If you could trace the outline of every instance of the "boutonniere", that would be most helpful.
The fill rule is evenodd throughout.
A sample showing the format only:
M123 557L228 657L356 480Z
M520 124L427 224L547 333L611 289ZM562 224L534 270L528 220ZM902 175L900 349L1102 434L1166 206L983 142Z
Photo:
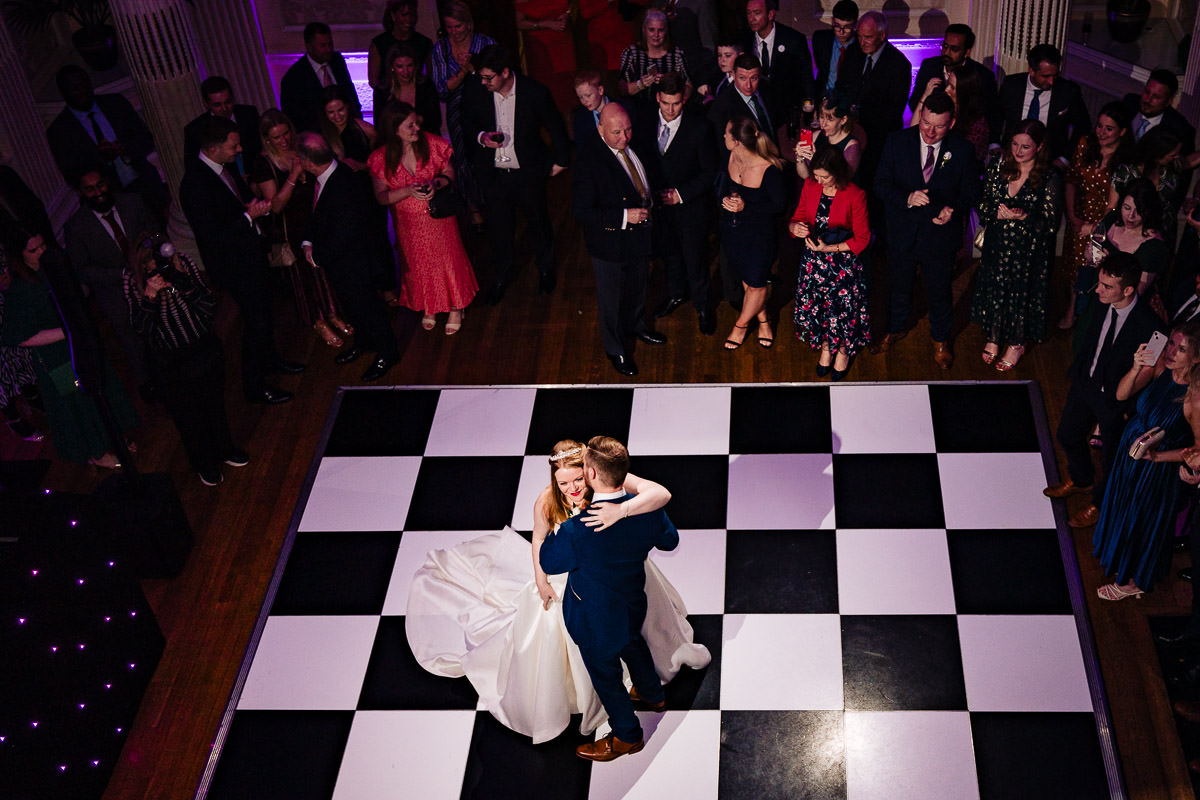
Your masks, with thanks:
M776 46L776 52L780 53L785 52L786 49L784 45L780 44Z
M952 154L948 150L944 150L941 155L940 160L938 164L939 168L943 166L951 160Z

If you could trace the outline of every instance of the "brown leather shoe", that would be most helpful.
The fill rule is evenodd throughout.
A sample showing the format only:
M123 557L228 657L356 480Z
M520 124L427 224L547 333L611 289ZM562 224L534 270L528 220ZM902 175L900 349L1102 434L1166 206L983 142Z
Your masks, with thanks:
M636 687L631 687L629 695L635 709L639 711L646 711L658 713L665 712L666 708L666 703L665 699L656 703L650 703L644 700L639 694Z
M1176 714L1183 719L1189 722L1195 723L1200 722L1200 701L1176 701L1173 707Z
M1094 526L1098 522L1099 510L1093 503L1089 505L1070 517L1068 521L1068 525L1073 528L1086 528Z
M954 357L952 351L948 342L934 342L933 347L935 363L943 370L949 370L952 366Z
M869 347L870 351L875 354L880 354L889 352L893 345L903 339L907 335L907 331L898 333L888 333L881 339L877 342L873 342Z
M586 760L601 762L607 762L628 754L635 753L643 749L645 744L644 738L635 743L626 743L611 734L598 741L578 746L576 750L578 756Z
M1082 486L1074 484L1072 480L1068 478L1067 480L1050 486L1043 490L1043 494L1047 497L1055 499L1063 499L1074 495L1088 493L1093 489L1092 485Z

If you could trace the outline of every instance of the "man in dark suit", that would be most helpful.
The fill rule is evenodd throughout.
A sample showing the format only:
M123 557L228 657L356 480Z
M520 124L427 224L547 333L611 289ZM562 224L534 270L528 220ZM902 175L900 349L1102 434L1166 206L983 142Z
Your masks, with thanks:
M305 54L287 70L281 82L280 102L283 113L289 117L297 131L319 131L322 112L319 101L320 92L324 87L335 84L342 87L351 117L361 117L361 105L350 77L344 57L334 49L331 30L324 22L308 23L304 30Z
M806 37L803 33L775 21L779 0L749 0L746 4L747 32L743 35L746 53L753 54L758 58L770 113L776 125L784 125L792 108L799 108L805 100L813 100L813 74L812 61Z
M502 45L488 45L473 60L478 78L465 83L462 113L463 128L487 203L488 231L492 254L494 283L484 302L490 305L500 302L512 276L516 223L515 210L519 207L526 218L528 239L533 245L540 275L539 293L550 294L556 284L552 228L547 204L546 179L558 175L568 166L570 145L562 117L545 85L513 71L510 54ZM547 148L542 133L550 137L551 147Z
M887 40L886 20L880 12L870 11L860 17L857 29L857 42L848 48L837 86L857 98L860 123L868 137L855 179L861 186L872 186L884 143L889 134L902 128L904 109L911 77L911 65L905 56Z
M1093 502L1070 518L1071 527L1088 527L1096 523L1103 503L1105 484L1117 454L1129 401L1117 400L1116 393L1119 382L1132 365L1134 352L1162 325L1147 302L1139 299L1136 291L1143 267L1131 254L1113 251L1100 266L1095 292L1105 311L1095 316L1067 373L1071 381L1056 437L1068 461L1068 479L1043 490L1049 498L1065 498L1077 494L1092 493ZM1097 475L1088 442L1091 432L1098 424L1103 442L1101 474Z
M1200 316L1200 275L1195 275L1193 279L1191 285L1178 289L1167 309L1170 314L1170 322L1172 327L1182 324Z
M598 696L608 715L612 733L603 739L577 747L577 755L591 761L607 761L644 749L644 735L635 710L665 711L665 695L641 630L647 611L644 562L651 549L670 551L678 547L679 533L665 512L659 511L627 518L598 535L577 517L566 520L556 531L548 534L540 549L540 565L548 574L569 573L563 599L564 622L581 655ZM592 502L621 502L631 497L621 488L628 472L629 456L625 446L611 437L592 437L584 453L584 479L594 493ZM634 687L628 694L622 680L622 661L628 669Z
M57 86L66 106L47 129L47 137L52 156L65 177L72 176L97 163L105 164L115 177L121 190L139 193L149 208L160 214L166 211L168 194L156 168L148 162L147 156L156 149L151 133L124 95L96 95L89 76L80 66L68 65L61 68L56 75Z
M625 336L634 336L646 344L657 345L666 343L666 338L649 330L644 319L645 289L648 261L652 246L649 211L654 189L642 159L629 147L633 133L630 118L621 106L610 102L601 113L599 132L601 143L590 145L579 153L573 178L573 211L584 230L585 242L594 267L601 334L607 355L616 370L622 375L633 376L639 372L631 357L626 354Z
M129 255L138 244L138 236L161 232L161 227L138 195L127 193L113 193L103 169L97 164L70 178L80 197L80 207L66 222L64 233L67 254L80 282L89 287L99 309L112 328L129 361L130 369L144 399L148 397L151 377L148 367L144 340L132 329L130 310L124 291L124 273Z
M199 158L188 165L180 187L180 205L191 226L207 272L214 285L228 290L243 316L242 365L243 391L247 401L274 404L292 400L291 393L269 386L265 380L267 372L300 373L305 367L281 359L276 351L270 306L271 294L267 278L266 254L258 220L270 212L270 201L253 199L248 187L232 166L240 145L236 124L227 118L211 117L201 132Z
M316 179L315 202L302 247L306 261L313 266L325 269L347 317L355 327L355 340L352 348L334 357L338 364L348 364L356 360L364 350L374 350L376 357L360 379L365 382L373 382L383 377L400 359L398 344L390 324L383 301L373 287L373 276L381 269L376 262L380 249L374 245L373 216L369 196L363 192L361 183L350 169L339 164L329 144L320 134L305 132L298 137L297 151L302 167Z
M200 132L206 119L213 116L228 118L234 121L238 130L243 151L237 155L236 164L240 175L245 178L249 175L262 148L259 126L259 112L253 105L235 104L232 87L228 80L220 76L210 76L200 84L202 98L207 110L187 124L184 129L184 157L189 160L198 160Z
M657 187L652 252L663 259L667 271L668 298L656 312L655 317L665 317L690 298L696 310L701 334L710 335L715 331L715 315L709 307L709 262L706 256L713 182L719 165L711 126L703 116L684 110L684 88L678 74L667 73L657 87L658 113L635 127L637 151L649 169L651 185Z
M707 116L712 127L719 154L726 153L723 140L726 125L735 116L749 114L756 120L759 128L773 136L776 128L765 98L760 91L761 70L757 57L748 52L736 57L734 62L732 90L723 91L709 106Z
M993 140L993 147L1000 147L1020 122L1030 118L1037 118L1046 126L1051 158L1060 162L1064 167L1071 157L1070 146L1076 136L1088 130L1089 118L1079 85L1068 79L1059 77L1062 57L1057 48L1049 44L1039 44L1030 49L1027 56L1028 74L1008 75L1000 86L998 101L1004 121L1002 137Z
M971 69L978 76L982 91L982 100L992 137L998 137L1003 123L999 110L995 77L990 69L970 58L975 41L975 34L969 26L961 23L947 25L943 38L940 55L924 59L920 65L909 102L909 108L915 112L917 105L932 80L944 88L950 72L960 69Z
M831 28L815 31L812 35L812 52L816 67L815 93L821 97L827 96L836 85L847 49L856 41L855 31L859 16L859 9L854 0L839 0L834 5L832 11Z
M1178 80L1173 71L1166 69L1155 69L1151 73L1141 93L1129 93L1124 96L1123 102L1133 116L1132 129L1135 140L1139 141L1147 131L1160 126L1176 135L1182 144L1181 153L1185 155L1195 151L1196 129L1171 104L1178 90Z
M935 361L941 369L949 369L954 361L950 340L952 320L951 282L953 261L962 244L964 221L980 197L979 169L970 142L951 132L954 118L954 103L944 91L936 90L926 99L918 125L890 135L885 143L874 186L876 195L883 201L888 227L887 256L891 296L888 329L875 351L886 352L907 333L917 264L921 265L927 292Z

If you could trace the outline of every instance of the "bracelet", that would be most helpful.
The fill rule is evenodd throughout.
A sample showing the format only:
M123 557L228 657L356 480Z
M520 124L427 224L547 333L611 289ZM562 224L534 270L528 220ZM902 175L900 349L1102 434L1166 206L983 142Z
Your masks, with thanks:
M291 186L294 187L297 185L295 181L287 180L289 181L285 181L285 185Z

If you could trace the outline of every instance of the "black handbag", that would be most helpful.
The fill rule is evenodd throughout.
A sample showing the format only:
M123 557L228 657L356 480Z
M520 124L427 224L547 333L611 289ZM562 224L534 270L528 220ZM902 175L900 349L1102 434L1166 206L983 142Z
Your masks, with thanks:
M850 229L841 227L832 227L822 233L819 238L822 243L829 245L835 245L843 243L847 241L853 237L853 233Z
M427 207L430 217L437 219L455 216L463 210L463 201L450 180L444 176L438 176L446 182L437 188L427 202Z

